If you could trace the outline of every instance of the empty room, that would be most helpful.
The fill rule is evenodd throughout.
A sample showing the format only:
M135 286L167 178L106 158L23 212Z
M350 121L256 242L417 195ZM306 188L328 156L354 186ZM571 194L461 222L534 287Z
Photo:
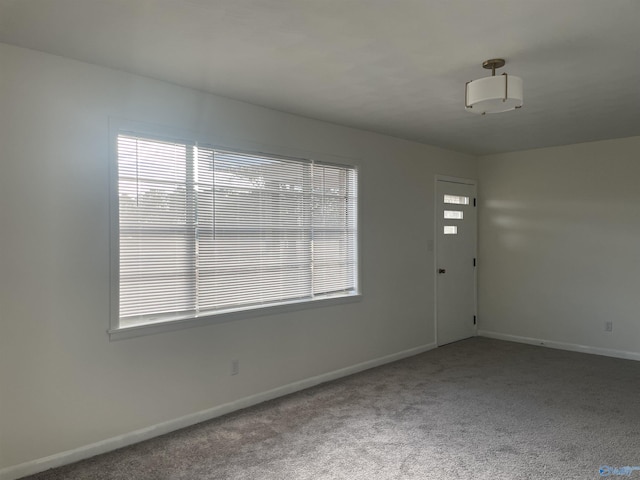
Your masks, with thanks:
M0 480L347 479L584 479L640 477L640 0L0 0Z

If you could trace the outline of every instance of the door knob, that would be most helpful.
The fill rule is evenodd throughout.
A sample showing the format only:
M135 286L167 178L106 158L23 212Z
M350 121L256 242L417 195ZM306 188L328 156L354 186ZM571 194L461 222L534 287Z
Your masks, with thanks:
M446 270L442 268L439 268L438 271L439 274L445 274L446 272Z

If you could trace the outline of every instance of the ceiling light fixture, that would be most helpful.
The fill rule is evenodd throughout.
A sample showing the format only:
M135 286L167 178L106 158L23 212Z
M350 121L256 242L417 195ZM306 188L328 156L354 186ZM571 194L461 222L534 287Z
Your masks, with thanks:
M482 63L483 68L492 70L492 76L471 81L466 83L465 90L465 107L467 111L483 115L494 113L498 113L521 108L523 104L523 82L520 77L512 76L505 73L499 76L495 76L495 70L505 65L505 59L490 59Z

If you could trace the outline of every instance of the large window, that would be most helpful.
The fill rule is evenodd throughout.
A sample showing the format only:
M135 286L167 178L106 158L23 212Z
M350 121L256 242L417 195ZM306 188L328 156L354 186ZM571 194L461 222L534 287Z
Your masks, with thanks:
M357 242L357 170L352 167L259 154L235 152L187 142L120 133L117 137L117 225L118 231L117 328L161 323L278 305L354 295L358 293Z

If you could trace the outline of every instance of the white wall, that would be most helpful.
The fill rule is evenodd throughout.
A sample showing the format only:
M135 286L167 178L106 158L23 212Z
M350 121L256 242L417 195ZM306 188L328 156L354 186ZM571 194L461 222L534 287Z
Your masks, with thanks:
M640 359L640 137L629 138L481 157L479 161L479 334L536 342L542 341L553 346ZM613 321L613 333L604 333L605 321Z
M433 343L433 258L426 241L433 238L433 189L435 173L476 178L476 158L401 140L293 116L120 72L0 44L0 316L0 472L8 476L29 471L32 461L108 439L318 375ZM363 300L358 303L306 310L111 342L106 333L109 322L109 292L108 125L110 116L173 127L278 153L322 153L350 157L361 166L360 178ZM231 358L240 358L241 375L229 376Z

